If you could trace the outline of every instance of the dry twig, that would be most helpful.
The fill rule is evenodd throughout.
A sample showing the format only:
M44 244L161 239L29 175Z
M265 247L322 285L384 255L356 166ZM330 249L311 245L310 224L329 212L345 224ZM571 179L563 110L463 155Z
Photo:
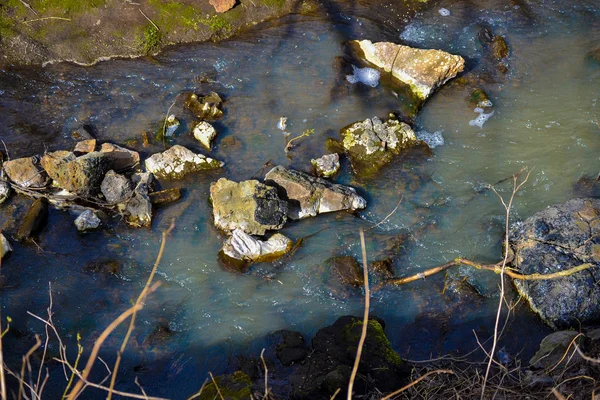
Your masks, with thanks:
M437 370L431 371L425 374L424 375L408 384L392 393L381 398L381 400L387 400L397 395L414 386L429 376L435 374L454 374L454 371L445 369L439 369Z
M364 231L360 228L360 236L362 256L363 266L363 270L365 293L365 303L362 328L361 334L351 375L348 387L347 399L352 400L353 386L358 369L364 343L366 339L369 318L370 298L367 264L366 245L365 247Z

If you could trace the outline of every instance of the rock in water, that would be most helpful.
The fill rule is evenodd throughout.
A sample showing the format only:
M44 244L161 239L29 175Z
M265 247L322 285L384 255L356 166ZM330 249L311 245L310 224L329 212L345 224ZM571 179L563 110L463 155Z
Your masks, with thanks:
M11 187L9 183L5 181L1 180L0 181L0 204L4 203L9 197L11 193Z
M388 163L405 149L414 146L418 141L415 134L409 125L394 118L390 118L384 123L378 118L374 118L356 122L340 130L342 141L342 146L349 156L353 169L358 175L369 176L375 173L384 165Z
M211 144L212 140L216 137L217 133L214 127L209 123L205 121L202 121L196 125L193 130L194 137L208 150L211 151Z
M426 100L434 90L462 71L464 67L464 58L438 50L424 50L389 42L378 42L374 43L368 40L352 40L350 44L357 55L379 70L385 75L391 73L393 77L403 84L409 86L413 94L422 101Z
M541 319L554 329L561 329L600 322L600 287L597 283L600 278L600 199L574 199L565 203L550 207L531 216L522 223L515 226L511 233L511 247L515 254L513 265L521 274L547 274L567 270L586 263L593 264L593 267L566 277L549 280L514 280L515 285L522 296L529 301L531 308L540 315Z
M19 186L27 188L31 187L36 188L40 188L46 186L49 181L48 177L44 171L39 165L39 161L37 157L27 157L4 162L3 165L4 170L10 180Z
M118 174L112 170L109 170L106 174L100 186L102 194L103 194L107 203L114 204L124 202L130 198L133 194L133 190L132 185L129 179L123 175Z
M215 121L223 116L223 112L221 109L223 100L221 98L216 92L211 92L207 95L199 99L195 93L185 92L178 96L178 102L183 102L184 107L196 117L201 120Z
M110 143L104 143L101 147L100 152L104 153L107 156L111 163L111 168L117 171L121 171L128 170L135 167L140 164L140 157L138 152Z
M39 198L33 202L31 206L20 225L15 238L20 241L28 238L40 232L47 223L48 219L48 201L44 198Z
M265 176L265 183L277 187L282 198L288 200L288 217L296 220L324 213L343 210L356 210L365 208L367 204L365 199L358 195L354 189L350 187L332 183L323 179L312 176L302 172L286 169L280 165L270 170Z
M337 256L329 259L325 262L326 266L330 269L332 273L338 277L341 283L356 287L360 287L364 285L364 278L363 271L361 267L354 257L350 256Z
M101 222L100 218L90 209L84 211L75 219L74 223L77 228L79 232L83 232L96 229L100 226Z
M203 170L215 169L222 167L224 163L205 156L201 154L196 154L181 145L176 145L161 153L157 153L153 155L145 161L146 170L154 174L157 178L172 179L181 179L187 174Z
M83 154L94 152L96 147L96 143L97 143L96 139L90 139L88 140L78 141L73 151L74 153Z
M149 197L150 188L152 184L153 178L152 173L147 172L145 173L136 173L132 175L131 180L134 186L133 194L125 204L120 206L121 210L124 208L125 221L129 226L136 227L150 227L152 222L152 203Z
M181 197L181 188L171 188L167 189L161 191L155 192L149 194L149 198L153 205L165 204L173 202L179 200Z
M266 185L254 180L243 181L238 183L222 178L210 186L210 200L213 206L214 223L217 228L230 232L236 229L240 229L249 234L263 235L268 230L274 230L281 229L287 220L288 205L286 201L280 199L275 188Z
M6 238L1 232L0 234L0 258L4 259L7 254L13 251L12 247Z
M340 167L339 155L336 153L324 155L317 159L311 159L311 163L314 167L318 175L323 177L328 178L333 176L339 171Z
M45 154L42 158L41 163L48 174L60 187L70 192L83 197L90 197L96 195L100 190L100 185L106 173L110 168L110 160L104 153L98 152L92 152L76 158L72 152L64 151L58 151Z
M292 248L292 240L277 232L266 241L262 241L251 236L240 229L235 229L232 234L225 242L221 251L221 258L227 263L243 271L248 264L254 262L264 262L273 261L285 255Z

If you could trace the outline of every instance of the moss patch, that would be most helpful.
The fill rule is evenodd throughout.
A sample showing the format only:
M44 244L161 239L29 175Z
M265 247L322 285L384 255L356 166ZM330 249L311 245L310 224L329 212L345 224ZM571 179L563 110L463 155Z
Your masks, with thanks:
M212 382L206 385L200 396L193 398L196 400L210 400L221 397L227 400L246 400L252 398L251 387L252 383L250 377L242 371L237 371L230 375L223 375L215 378L216 385ZM220 395L217 391L217 385L220 393Z
M160 49L162 40L162 34L154 25L148 24L144 30L143 35L144 35L143 42L143 48L145 54L151 54L155 53Z
M384 332L382 325L376 320L369 320L367 330L367 338L365 342L365 357L369 354L375 356L382 357L384 361L397 367L401 365L402 361L399 355L392 349L391 344ZM342 334L347 341L352 343L356 343L352 348L348 349L352 355L356 353L356 345L360 338L363 324L361 320L356 320L345 327Z

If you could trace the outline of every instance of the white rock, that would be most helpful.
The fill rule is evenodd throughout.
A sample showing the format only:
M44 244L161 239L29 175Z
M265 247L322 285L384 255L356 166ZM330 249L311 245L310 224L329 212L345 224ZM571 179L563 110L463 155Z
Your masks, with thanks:
M205 121L201 121L203 122L198 123L193 130L194 137L208 150L211 151L211 144L212 140L216 137L217 133L214 127L209 123Z
M161 153L157 153L145 160L146 171L153 173L157 178L172 179L179 179L190 173L205 170L223 167L224 163L205 156L201 154L197 154L180 145L176 145Z
M278 232L272 236L266 241L262 241L254 238L240 229L235 229L232 235L225 242L222 249L224 254L233 259L245 261L257 262L273 260L282 256L291 249L292 241L288 238Z
M165 137L170 137L176 132L180 125L180 122L176 119L175 115L169 115L167 119L164 134Z
M13 251L13 248L3 234L0 233L0 247L1 245L0 252L0 257L3 259L8 253Z
M90 209L84 211L75 219L74 223L79 231L82 232L96 229L100 226L101 222L100 218Z
M0 204L4 203L8 198L9 197L11 192L11 188L8 182L0 180Z

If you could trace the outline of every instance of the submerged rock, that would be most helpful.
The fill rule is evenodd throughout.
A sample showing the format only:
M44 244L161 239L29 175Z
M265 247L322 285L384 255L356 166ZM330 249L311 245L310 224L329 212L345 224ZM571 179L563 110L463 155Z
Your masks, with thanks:
M137 173L132 176L131 180L134 186L133 194L129 200L124 205L125 222L130 226L139 228L140 227L150 227L152 220L152 203L149 196L150 188L153 178L152 173L147 172L145 173Z
M368 176L374 174L384 165L388 163L405 149L416 145L418 141L414 132L409 125L394 118L390 118L384 123L378 118L374 118L356 122L340 130L342 145L349 157L354 171L361 176Z
M324 213L343 210L353 211L365 208L367 204L365 199L358 195L353 188L346 186L332 183L323 179L312 176L302 172L286 169L280 165L270 170L265 176L265 183L277 187L282 198L288 200L288 217L296 220L314 216Z
M360 287L364 285L364 278L363 271L359 264L353 256L338 256L337 257L333 257L327 260L325 264L340 281L344 284L356 287Z
M111 170L106 173L100 187L103 195L107 203L114 204L124 202L130 198L133 194L132 182L126 177Z
M417 49L389 42L378 42L374 43L368 40L355 40L350 42L351 47L358 55L383 73L392 76L402 84L409 86L413 94L420 100L426 100L434 90L462 71L465 63L462 57L450 54L440 50L429 50Z
M174 135L178 128L179 128L180 124L179 120L172 114L167 117L164 129L164 136L168 138Z
M164 190L150 193L149 198L153 205L165 204L173 202L179 200L181 197L181 188L171 188Z
M210 191L210 200L213 206L214 224L218 228L228 232L240 229L249 234L263 235L268 230L274 230L281 229L287 220L288 206L286 201L280 199L275 188L266 185L254 180L243 181L238 183L221 177L217 182L211 184Z
M589 262L593 267L581 272L568 276L550 280L514 280L515 285L520 294L528 301L532 309L540 315L541 319L554 329L560 329L600 322L600 287L597 283L600 278L600 199L574 199L565 203L550 207L533 215L515 227L511 233L511 246L515 254L513 265L520 273L527 274L539 273L546 274L567 270Z
M110 168L110 160L104 153L98 152L93 152L77 157L72 152L64 151L58 151L45 154L42 158L41 163L48 174L56 183L59 187L83 197L92 197L100 191L100 185L106 173Z
M33 236L41 231L47 224L49 214L48 209L48 201L44 198L39 198L33 202L28 211L23 219L15 236L16 239L20 241Z
M176 145L161 153L157 153L153 155L145 161L146 170L154 174L157 178L170 179L181 179L186 175L197 171L213 169L223 167L224 163L200 154L194 153L188 149L180 145Z
M277 232L266 241L259 240L249 235L240 229L235 229L232 234L225 242L220 255L222 260L228 264L237 268L243 271L248 263L274 261L287 253L292 248L292 240Z
M322 177L329 178L335 175L339 171L340 167L339 155L336 153L331 154L327 154L317 159L311 159L311 163L314 167L318 175Z
M79 232L83 232L96 229L100 226L101 222L100 218L91 210L88 209L82 212L74 221L75 226L76 226Z
M1 180L0 181L0 204L2 204L10 197L11 191L11 187L9 183L5 181Z
M193 130L193 135L207 150L211 151L211 146L212 140L216 137L217 133L214 127L209 123L205 121L202 121L196 125Z
M285 330L282 330L271 333L268 338L273 341L276 347L276 358L280 361L283 366L291 366L304 360L310 352L310 350L306 344L305 340L301 333L295 331Z
M7 161L3 163L3 169L10 180L21 187L30 188L38 188L45 187L49 182L48 177L44 170L39 165L39 161L37 157L26 157L24 158Z
M11 252L14 250L10 244L10 243L2 233L0 233L0 258L3 259Z

